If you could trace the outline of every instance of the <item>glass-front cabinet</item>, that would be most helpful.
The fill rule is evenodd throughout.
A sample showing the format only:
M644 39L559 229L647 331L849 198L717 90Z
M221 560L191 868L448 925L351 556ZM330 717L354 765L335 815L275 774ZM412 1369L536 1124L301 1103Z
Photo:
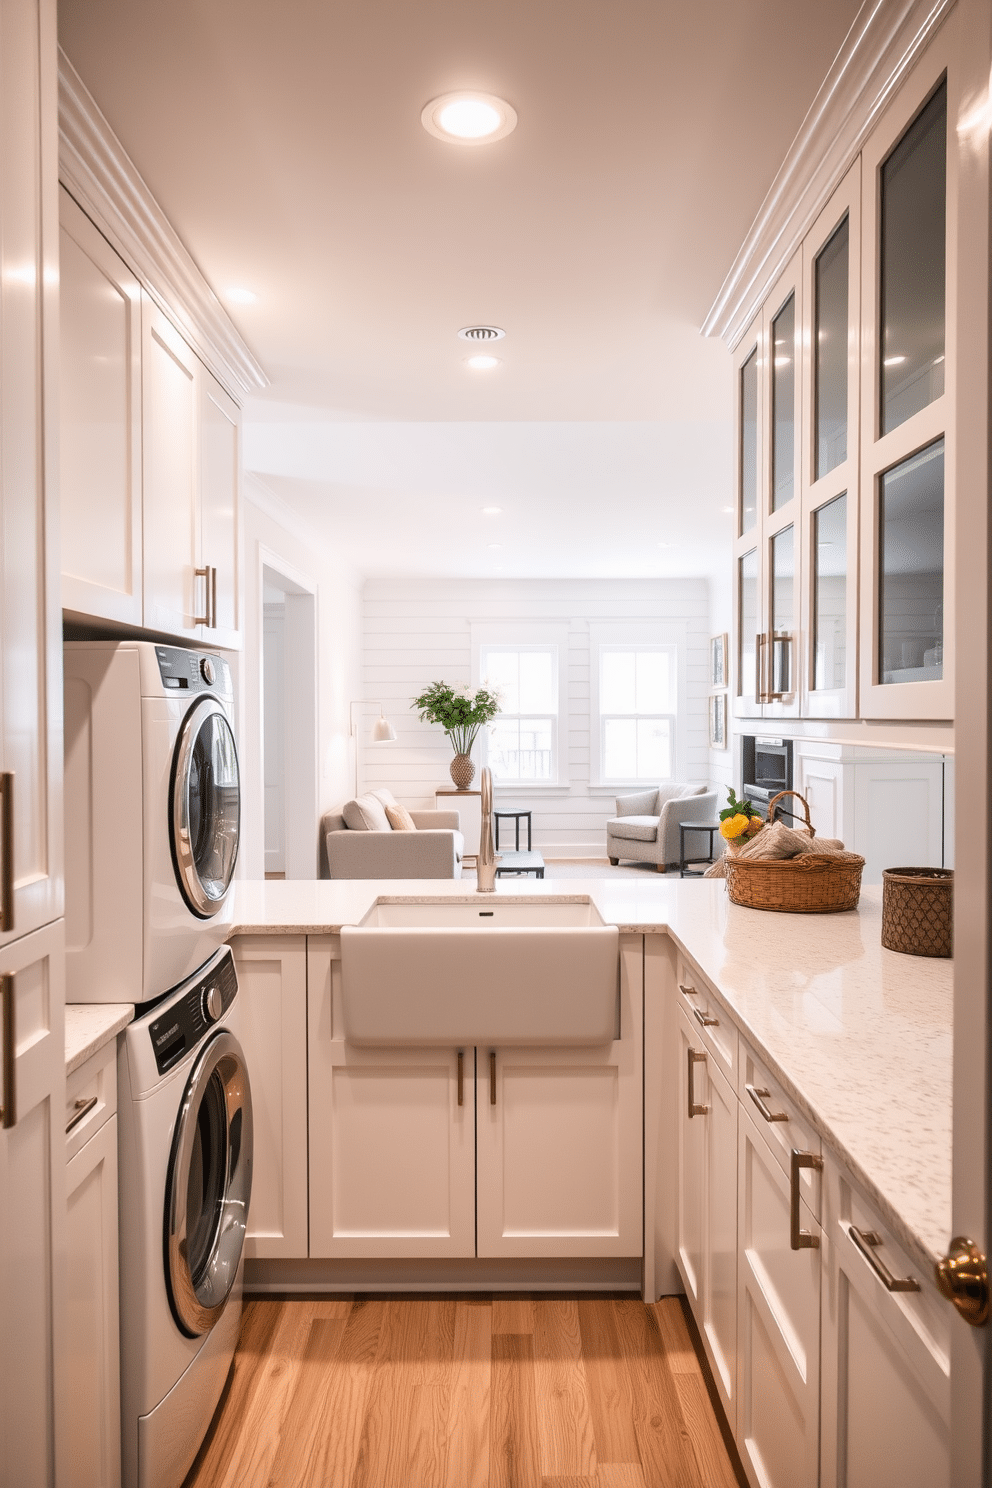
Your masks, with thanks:
M953 427L949 425L954 359L947 309L953 292L954 245L947 234L955 195L955 151L948 152L948 61L939 39L899 92L739 343L736 358L737 535L735 545L734 709L736 717L953 720L951 635L944 625L953 583Z
M949 387L954 348L949 345L949 279L948 200L953 200L955 151L948 152L948 77L939 42L928 51L927 65L913 74L864 148L863 255L871 270L863 276L865 332L861 360L861 553L860 712L867 718L953 719L952 632L944 623L953 589L953 503L947 499L954 468Z

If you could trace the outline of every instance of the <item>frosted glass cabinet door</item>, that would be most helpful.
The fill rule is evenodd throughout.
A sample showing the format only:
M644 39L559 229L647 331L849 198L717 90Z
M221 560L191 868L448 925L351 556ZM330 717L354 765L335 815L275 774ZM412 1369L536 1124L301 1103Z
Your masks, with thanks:
M64 189L60 189L60 486L63 607L72 612L139 625L142 620L141 511L141 324L140 287L134 276Z

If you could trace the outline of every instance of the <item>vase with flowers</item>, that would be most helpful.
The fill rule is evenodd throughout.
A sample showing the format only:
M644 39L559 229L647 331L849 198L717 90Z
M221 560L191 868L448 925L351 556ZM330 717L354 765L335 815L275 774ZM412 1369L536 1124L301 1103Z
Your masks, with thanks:
M728 805L719 813L720 821L720 833L727 845L727 850L731 855L735 854L763 828L764 821L748 800L741 801L736 798L734 790L730 788L728 792Z
M411 706L418 710L421 721L440 725L448 736L455 754L449 769L454 785L460 790L468 790L476 773L471 751L479 731L496 717L500 711L501 701L496 689L482 685L474 692L462 685L455 687L442 681L433 683L412 701Z

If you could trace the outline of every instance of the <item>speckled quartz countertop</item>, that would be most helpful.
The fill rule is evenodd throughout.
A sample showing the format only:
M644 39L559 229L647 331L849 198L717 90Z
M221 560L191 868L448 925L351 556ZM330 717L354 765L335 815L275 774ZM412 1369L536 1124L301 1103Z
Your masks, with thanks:
M66 1076L72 1073L109 1042L133 1020L135 1008L130 1004L68 1004L65 1009L65 1044Z
M888 1223L923 1265L942 1256L951 1234L952 1020L953 962L889 952L880 945L881 888L865 888L857 912L826 915L771 914L730 905L722 882L624 878L610 879L498 883L497 896L502 900L591 898L604 919L626 933L667 933L715 987L743 1033L855 1177L880 1206ZM459 881L401 881L297 882L238 883L232 933L332 933L359 920L378 897L419 901L476 897Z

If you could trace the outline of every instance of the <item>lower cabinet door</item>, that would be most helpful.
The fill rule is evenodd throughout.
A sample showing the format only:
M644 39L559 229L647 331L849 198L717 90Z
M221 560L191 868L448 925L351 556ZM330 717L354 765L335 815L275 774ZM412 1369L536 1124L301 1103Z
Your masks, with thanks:
M738 1104L737 1095L693 1033L692 1026L680 1009L677 1022L679 1046L679 1149L677 1258L692 1309L705 1344L721 1400L731 1427L736 1423L737 1373L737 1140Z
M950 1327L954 1316L929 1279L928 1270L913 1263L892 1238L873 1209L835 1165L829 1163L825 1174L826 1242L822 1305L822 1421L821 1488L907 1488L918 1483L929 1488L949 1488L951 1481L950 1416ZM916 1283L918 1290L896 1290L909 1280ZM856 1234L872 1259L857 1247Z
M478 1253L480 1257L597 1256L640 1256L643 1247L642 1160L642 1124L639 1080L634 1079L632 1041L619 1040L602 1048L545 1049L541 1048L478 1049L477 1110L478 1134Z
M800 1226L815 1243L815 1248L791 1249L791 1181L743 1106L739 1113L738 1388L738 1446L750 1481L762 1488L817 1488L819 1469L819 1380L821 1231L804 1201L800 1199Z
M340 1040L317 1041L310 1041L310 1256L317 1257L469 1257L475 1254L475 1108L474 1051L439 1048L357 1048Z
M247 1259L302 1259L308 1255L308 1214L307 1093L305 1075L307 1060L307 956L304 936L237 937L233 942L242 1018L242 1039L251 1086L254 1136L253 1184L249 1207L245 1253Z
M69 1447L66 1457L66 1488L119 1488L121 1473L120 1419L120 1369L118 1303L118 1211L117 1118L112 1115L66 1165L67 1201L66 1417Z

